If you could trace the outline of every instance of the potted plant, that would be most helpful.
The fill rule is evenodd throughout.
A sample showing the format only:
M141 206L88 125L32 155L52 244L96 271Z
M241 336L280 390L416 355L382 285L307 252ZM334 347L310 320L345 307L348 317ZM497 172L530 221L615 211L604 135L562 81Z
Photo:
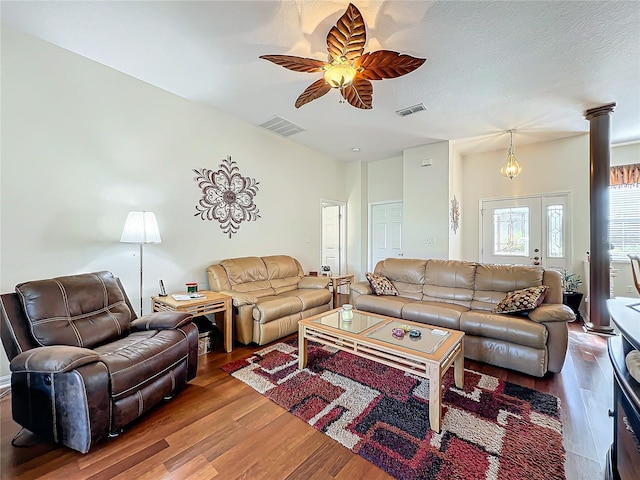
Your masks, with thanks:
M569 273L565 268L561 273L562 284L563 292L566 293L573 293L577 292L578 287L583 283L580 276L576 274Z
M578 287L582 284L581 278L578 274L570 273L565 268L561 273L562 286L563 290L563 303L571 308L579 320L581 317L579 307L583 297L583 293L577 291Z

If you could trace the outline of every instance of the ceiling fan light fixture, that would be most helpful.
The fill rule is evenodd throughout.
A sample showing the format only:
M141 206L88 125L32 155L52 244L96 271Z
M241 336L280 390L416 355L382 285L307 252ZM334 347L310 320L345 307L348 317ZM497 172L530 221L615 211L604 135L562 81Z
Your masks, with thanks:
M510 133L511 137L507 160L501 169L501 174L509 179L513 179L521 173L522 169L515 155L515 151L513 147L513 132L516 131L512 129L507 131Z
M352 65L347 62L334 62L325 67L324 79L330 87L340 89L351 85L357 73L357 71Z
M307 73L323 72L324 76L307 87L295 102L296 109L323 96L333 88L339 90L341 99L339 103L347 102L356 108L365 109L372 109L373 91L372 80L378 80L396 78L410 73L421 66L427 60L388 50L382 50L364 53L366 38L366 27L361 12L350 2L347 9L327 35L328 63L320 60L289 55L262 55L258 57L293 71Z

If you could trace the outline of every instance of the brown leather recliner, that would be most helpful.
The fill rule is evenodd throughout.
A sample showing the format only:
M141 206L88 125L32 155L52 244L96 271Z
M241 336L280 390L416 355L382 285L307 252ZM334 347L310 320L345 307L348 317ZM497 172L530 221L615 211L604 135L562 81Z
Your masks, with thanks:
M190 314L171 312L154 313L137 318L119 280L110 273L104 271L22 283L16 286L16 293L1 294L1 335L4 348L11 363L12 415L17 423L43 438L85 453L96 443L120 432L122 428L164 399L172 396L197 375L198 332Z

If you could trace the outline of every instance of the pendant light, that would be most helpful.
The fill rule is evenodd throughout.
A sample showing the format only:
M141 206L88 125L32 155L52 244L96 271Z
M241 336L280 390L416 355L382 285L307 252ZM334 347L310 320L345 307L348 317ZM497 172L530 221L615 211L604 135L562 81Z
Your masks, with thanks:
M511 137L507 160L501 169L501 174L506 177L512 179L520 174L522 169L516 158L513 146L513 134L516 130L512 129L507 131L509 132Z

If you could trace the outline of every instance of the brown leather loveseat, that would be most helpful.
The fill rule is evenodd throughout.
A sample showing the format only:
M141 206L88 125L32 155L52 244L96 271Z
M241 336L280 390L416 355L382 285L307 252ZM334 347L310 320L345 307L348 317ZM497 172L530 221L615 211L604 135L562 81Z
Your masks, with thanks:
M1 333L3 345L10 361L12 409L13 419L23 427L46 439L85 453L96 443L120 432L122 428L164 399L171 397L197 375L198 332L190 314L171 312L154 313L137 318L119 281L109 272L104 271L22 283L16 286L16 292L1 295Z
M373 273L387 277L398 291L398 295L375 295L368 281L351 284L351 302L356 309L457 330L465 332L464 347L465 357L541 377L548 371L559 372L564 364L568 340L568 323L576 318L570 308L562 304L562 288L560 272L533 266L495 265L450 260L389 258L378 262ZM494 309L510 292L540 286L548 287L542 304L532 310L515 313L494 313Z
M234 337L241 343L246 345L252 342L263 345L298 331L298 320L329 310L329 306L332 297L328 287L329 279L325 277L305 277L301 266L297 259L284 255L259 257L246 257L222 260L219 264L211 265L207 269L210 290L226 294L233 297L233 309Z

